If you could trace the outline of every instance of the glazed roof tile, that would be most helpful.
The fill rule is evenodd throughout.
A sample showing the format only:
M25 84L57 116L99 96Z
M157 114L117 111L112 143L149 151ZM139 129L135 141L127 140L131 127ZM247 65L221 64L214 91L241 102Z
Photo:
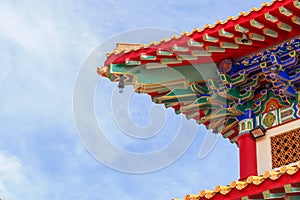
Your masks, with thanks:
M282 166L282 167L272 170L267 171L263 174L259 176L249 176L247 179L243 180L238 180L232 181L229 185L223 186L220 185L215 187L215 189L211 190L201 190L199 194L190 194L186 195L184 199L181 200L202 200L210 199L215 200L218 195L219 199L222 197L222 199L229 199L228 196L229 194L235 192L233 191L238 191L242 192L248 189L252 186L256 186L258 187L263 184L267 182L273 183L280 179L280 177L286 176L290 176L291 182L295 183L291 178L299 171L300 167L300 161L297 162L291 165ZM256 195L261 193L263 192L258 192L258 190L253 190L253 194L251 195ZM300 180L299 178L296 182L296 183L300 184ZM270 189L275 189L271 187L273 186L270 183ZM235 199L240 199L243 197L238 197ZM172 199L175 200L179 200L181 199ZM281 186L284 187L284 185Z
M261 7L257 8L258 7L253 7L247 12L242 11L236 16L230 16L225 20L218 20L213 24L205 24L203 28L194 28L192 32L187 31L183 31L181 35L173 35L172 37L168 38L163 38L159 41L153 41L148 44L134 44L118 43L116 49L114 49L110 54L109 52L108 56L115 54L114 55L122 54L123 53L127 53L131 51L136 51L141 49L142 48L148 48L154 45L158 45L165 42L168 42L174 39L179 39L184 36L189 36L196 32L199 33L203 32L208 29L212 29L216 27L218 25L225 25L231 21L235 21L242 18L247 16L252 13L261 11L263 8L272 6L275 2L280 2L284 0L275 0L272 2L264 2ZM124 48L120 47L122 46L126 47Z

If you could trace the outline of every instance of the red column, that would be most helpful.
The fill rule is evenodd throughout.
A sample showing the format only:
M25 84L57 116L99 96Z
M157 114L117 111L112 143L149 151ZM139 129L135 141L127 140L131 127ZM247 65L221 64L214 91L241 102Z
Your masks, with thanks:
M256 142L254 138L249 134L251 133L247 133L240 135L237 140L239 147L240 167L240 180L247 178L249 176L253 175L257 175L257 163L256 146Z

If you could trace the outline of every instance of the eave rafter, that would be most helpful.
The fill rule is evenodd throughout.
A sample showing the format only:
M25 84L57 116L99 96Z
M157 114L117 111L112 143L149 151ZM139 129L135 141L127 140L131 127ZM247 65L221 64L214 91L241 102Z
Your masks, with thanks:
M275 39L279 42L287 38L299 35L300 15L300 4L298 0L292 1L286 1L276 0L272 3L265 3L262 8L253 8L252 11L247 13L243 12L237 17L229 17L227 21L219 21L214 25L207 25L202 29L195 28L193 32L185 32L180 36L174 36L169 39L163 39L158 42L153 42L147 45L134 46L132 50L116 51L116 53L109 54L106 64L111 63L119 64L128 61L136 61L140 60L142 64L148 62L160 62L161 58L167 57L167 55L158 55L155 53L157 49L168 51L178 54L190 55L182 59L174 55L170 55L171 60L166 59L161 63L170 63L169 66L178 66L186 64L185 60L192 60L196 63L206 62L205 56L210 56L215 62L219 62L223 57L230 57L234 58L237 54L243 56L248 52L254 52L261 48L265 48L273 44ZM242 33L246 33L249 39L249 43L241 43ZM206 55L200 51L210 51ZM135 62L128 62L132 66ZM179 62L174 60L179 58ZM146 54L148 56L142 56ZM202 58L197 57L198 55Z
M279 100L280 105L288 106L293 102L288 99L294 97L285 92L286 84L292 84L292 87L296 86L300 80L297 69L291 73L291 66L298 66L299 46L300 41L298 37L272 48L272 52L267 49L248 58L246 57L236 63L232 63L234 69L240 69L229 73L221 73L219 78L215 79L209 79L204 82L193 82L189 83L185 80L177 83L172 83L165 88L161 88L161 84L143 85L139 85L136 91L150 94L156 103L163 103L167 107L173 107L177 114L182 113L189 119L193 119L201 123L217 132L221 133L232 142L235 142L238 134L239 126L236 116L244 115L246 110L251 109L256 116L264 111L264 102L271 98L275 98ZM173 64L179 61L186 62L180 57L191 56L187 54L181 55L174 60L173 53L164 52L160 52L164 57L160 61L167 61ZM289 70L288 74L281 72L274 78L278 81L273 82L272 74L270 70L270 66L274 66L279 69L284 69ZM148 69L166 68L168 66L149 62L144 67ZM182 45L175 50L185 53L188 51ZM265 84L269 82L274 85L271 89L265 88ZM200 49L208 47L204 47L193 46L192 49ZM228 52L236 49L225 49ZM150 55L147 59L153 59ZM145 60L147 55L143 55ZM222 104L226 102L226 106Z
M294 10L296 9L291 8L291 5L286 5L288 6L281 6L278 8L272 11L268 12L264 14L264 19L269 22L270 22L269 25L272 26L272 23L278 27L274 27L274 31L278 32L279 34L283 33L280 31L290 32L294 29L298 28L296 23L293 23L293 16L295 20L297 23L298 16L294 15L296 14L300 11L296 12Z
M256 9L248 13L241 13L239 17L231 18L225 22L220 21L215 25L208 25L203 29L196 29L190 33L185 33L181 36L176 36L146 45L134 45L132 50L117 51L109 55L106 63L109 73L105 73L114 81L121 80L121 76L126 77L126 82L135 86L136 91L149 94L156 103L163 103L168 107L173 107L176 113L183 113L189 118L195 119L198 123L202 123L208 127L220 132L234 143L237 136L239 127L236 117L244 114L246 109L252 108L255 115L263 112L263 100L272 96L279 99L283 105L289 104L289 92L284 91L288 89L292 91L291 87L285 87L288 82L296 87L300 86L298 79L294 76L297 71L287 76L283 73L279 74L278 81L274 81L269 72L257 63L263 63L262 57L267 56L266 67L272 65L270 58L270 47L274 50L275 41L280 44L288 38L293 38L300 35L299 25L300 21L300 3L296 1L287 1L275 0L274 3L264 5L262 9ZM231 63L230 69L236 67L237 71L228 73L230 77L225 77L226 81L222 83L221 79L217 78L211 82L216 81L224 85L220 87L205 88L204 80L194 79L192 83L187 80L190 74L186 75L184 80L173 79L181 83L172 83L167 87L161 87L160 82L147 79L152 84L140 82L139 78L144 78L141 74L156 70L163 71L170 66L185 72L187 68L195 64L200 66L215 62L220 68L220 63L228 58L235 61ZM190 90L187 95L178 97L170 94L177 89ZM137 75L126 74L126 70L130 70L134 67L140 67L144 69ZM268 81L276 90L271 91L263 87ZM249 54L261 51L261 53L255 53L255 59L247 58ZM282 61L286 63L290 57L286 54ZM222 101L226 102L227 106L219 106ZM290 73L289 66L283 67ZM114 67L115 71L109 70L110 66ZM241 69L248 69L247 74ZM225 121L220 120L226 115ZM223 70L220 74L227 74ZM299 50L294 54L298 56ZM278 57L277 61L281 59L278 53ZM221 131L218 127L224 127ZM248 78L244 81L243 76Z

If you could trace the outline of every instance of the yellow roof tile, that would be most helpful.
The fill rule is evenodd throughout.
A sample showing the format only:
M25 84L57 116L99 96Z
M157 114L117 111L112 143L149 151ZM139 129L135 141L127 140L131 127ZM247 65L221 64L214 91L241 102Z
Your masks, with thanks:
M276 170L272 170L266 171L263 175L257 176L249 176L246 180L242 181L232 181L230 185L228 186L216 186L214 190L201 190L199 194L200 195L186 195L185 200L199 200L202 198L208 199L212 198L217 194L227 195L231 190L235 189L242 190L244 189L251 184L258 185L262 184L265 181L269 179L274 180L278 179L281 176L285 174L292 175L299 171L300 167L300 160L292 165L289 165L283 166Z

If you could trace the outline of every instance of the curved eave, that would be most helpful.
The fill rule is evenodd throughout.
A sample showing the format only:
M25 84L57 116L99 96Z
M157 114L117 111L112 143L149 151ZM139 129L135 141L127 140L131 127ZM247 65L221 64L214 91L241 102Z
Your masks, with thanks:
M239 16L235 17L230 17L225 21L218 21L213 25L207 25L202 29L195 28L192 32L185 32L180 36L174 36L169 39L164 39L158 42L153 42L147 45L139 45L132 48L128 48L123 51L112 52L105 61L105 65L114 64L126 63L126 60L140 61L143 64L153 62L164 64L163 58L167 56L157 54L157 50L164 50L169 51L173 54L166 57L179 60L177 62L166 64L169 66L179 66L191 63L193 64L209 62L207 57L211 57L215 63L225 58L237 58L257 51L260 49L266 48L275 44L274 42L279 43L289 38L296 36L300 34L300 7L296 5L300 2L292 0L276 0L271 3L264 3L261 8L254 8L249 12L241 12ZM251 39L251 44L243 44L239 41L244 32L255 39ZM194 50L206 51L208 55L195 56L191 58ZM188 42L191 39L202 44L201 46L190 46ZM155 59L147 60L140 59L142 54L151 56L155 56ZM174 51L173 46L188 48L188 51ZM188 60L178 58L179 54L188 55ZM253 25L253 20L260 23ZM281 11L283 8L287 10L285 13Z

